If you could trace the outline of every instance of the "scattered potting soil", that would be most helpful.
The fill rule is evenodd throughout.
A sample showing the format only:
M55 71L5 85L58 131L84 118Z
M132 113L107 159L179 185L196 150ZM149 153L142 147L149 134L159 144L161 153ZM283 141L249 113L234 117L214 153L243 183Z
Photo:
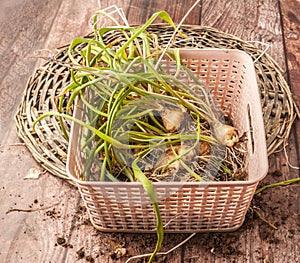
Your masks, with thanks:
M60 211L58 211L54 208L50 210L47 210L45 213L45 215L46 215L52 219L57 219L61 217Z
M55 246L58 246L59 245L65 248L73 248L73 245L66 242L68 241L63 237L58 237L56 241Z
M207 255L209 259L216 258L220 258L238 262L245 256L245 240L247 232L256 231L258 240L267 246L276 246L283 242L282 233L272 228L265 222L261 220L255 212L255 210L259 211L262 215L279 229L286 228L290 219L286 213L282 213L282 206L289 207L296 204L292 203L287 203L286 199L279 199L275 202L271 199L272 195L268 194L259 194L254 196L251 206L248 211L243 226L236 231L227 233L200 233L191 239L180 248L166 256L158 256L155 262L169 262L167 260L180 250L183 251L182 259L191 254L188 252L190 247L197 247ZM72 216L74 233L78 231L88 231L93 237L93 248L82 244L73 250L74 256L74 260L81 262L97 262L97 258L110 258L111 262L125 262L129 257L152 252L156 241L156 234L122 234L104 233L93 228L90 222L84 205L80 204L76 209L76 214L67 214L67 217ZM182 241L190 235L188 234L166 234L162 251L167 251ZM65 235L60 233L55 236L57 236L55 245L66 248L73 248L72 244L69 244ZM61 213L58 208L46 211L47 217L58 220ZM286 238L295 240L297 233L297 225L286 230ZM254 258L258 260L263 260L264 254L261 249L256 249ZM281 176L280 172L276 171L268 175L270 176ZM146 262L144 258L132 262ZM197 262L192 259L185 262Z

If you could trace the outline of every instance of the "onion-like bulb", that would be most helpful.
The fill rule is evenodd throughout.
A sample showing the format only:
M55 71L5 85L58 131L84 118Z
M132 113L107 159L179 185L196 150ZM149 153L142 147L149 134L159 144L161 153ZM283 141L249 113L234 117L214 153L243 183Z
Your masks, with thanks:
M212 123L214 135L217 140L223 145L230 147L235 146L233 145L239 141L239 139L238 132L236 128L232 126L225 124L222 123L218 121L216 121Z
M184 112L180 109L169 109L167 108L160 112L162 119L164 127L170 132L174 132L178 130L180 127L184 117Z

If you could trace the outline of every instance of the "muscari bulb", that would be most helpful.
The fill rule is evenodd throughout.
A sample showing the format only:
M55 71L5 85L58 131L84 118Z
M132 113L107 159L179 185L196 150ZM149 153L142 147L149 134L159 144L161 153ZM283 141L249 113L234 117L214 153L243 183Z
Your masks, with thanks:
M213 130L215 138L223 145L230 147L235 146L233 145L239 141L239 139L238 132L236 128L230 125L224 124L218 121L213 123Z

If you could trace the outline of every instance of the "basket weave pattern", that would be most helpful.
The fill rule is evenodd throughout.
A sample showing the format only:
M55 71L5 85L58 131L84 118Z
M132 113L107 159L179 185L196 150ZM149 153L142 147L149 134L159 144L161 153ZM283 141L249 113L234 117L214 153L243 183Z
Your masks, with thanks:
M266 175L268 167L267 153L260 100L252 59L244 52L233 50L209 49L181 49L180 55L187 66L192 70L195 77L202 79L212 91L213 96L216 100L216 106L221 108L225 116L230 118L240 134L247 134L247 146L249 162L246 167L249 177L247 181L214 182L204 183L195 182L191 183L180 182L154 182L155 191L166 232L232 231L240 227L243 222L258 182ZM93 225L102 231L145 232L154 232L156 224L155 216L150 200L141 184L129 182L114 182L84 181L80 180L84 162L81 156L81 148L83 135L82 126L77 123L72 123L71 134L68 152L67 169L69 176L77 185L80 191ZM83 121L89 114L80 100L75 108L74 117ZM169 61L161 62L166 73L174 72L176 65ZM179 78L186 83L190 81L187 74L179 74Z
M244 220L245 214L257 185L256 183L246 187L243 185L232 185L230 186L221 184L207 188L203 184L200 188L198 184L180 184L172 183L172 185L166 184L154 188L158 196L167 196L163 201L159 203L159 208L165 227L165 232L183 232L232 231L240 227ZM130 183L130 186L116 186L115 184L106 183L97 186L87 185L79 187L81 195L87 208L91 221L96 228L102 231L133 232L155 232L156 220L153 208L147 195L141 185Z

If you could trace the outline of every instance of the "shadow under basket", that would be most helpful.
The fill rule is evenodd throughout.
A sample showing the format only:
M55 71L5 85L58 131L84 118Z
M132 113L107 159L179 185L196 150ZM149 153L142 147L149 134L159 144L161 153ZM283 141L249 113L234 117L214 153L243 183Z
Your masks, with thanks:
M265 136L261 106L255 71L251 57L242 51L229 49L180 49L180 56L184 63L193 73L196 78L203 81L211 91L215 102L222 110L225 116L229 118L240 134L247 134L247 165L248 179L244 181L204 182L153 182L159 204L159 208L166 232L178 233L218 231L234 231L242 225L247 211L259 181L264 178L268 170L268 163ZM80 180L83 169L83 163L80 147L80 138L82 134L82 126L73 122L71 129L71 134L68 152L67 167L68 176L75 182L78 187L94 227L102 231L113 232L156 232L156 219L150 199L141 184L137 182L112 182L84 181ZM163 64L172 74L176 65L172 61L163 60ZM76 118L83 119L80 100L74 112ZM183 81L189 82L185 75L180 75Z

